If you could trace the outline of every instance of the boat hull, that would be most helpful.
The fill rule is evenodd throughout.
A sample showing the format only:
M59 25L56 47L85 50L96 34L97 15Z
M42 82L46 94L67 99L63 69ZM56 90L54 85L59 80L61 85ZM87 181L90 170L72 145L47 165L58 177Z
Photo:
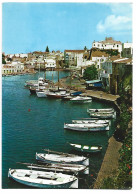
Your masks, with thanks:
M110 120L72 120L72 123L75 124L90 124L94 123L99 124L110 124Z
M64 124L64 129L67 129L76 131L89 132L103 131L108 131L109 129L109 125L105 126L95 127L73 127L65 125Z
M100 114L96 114L92 113L94 114L90 113L90 116L94 118L107 119L111 119L116 118L116 113L107 115L107 114L102 115Z
M73 103L80 103L78 104L85 103L89 103L93 101L91 100L69 100Z
M32 94L36 94L36 90L34 89L29 89L31 94L34 95Z
M100 146L99 146L95 149L86 149L82 148L85 146L81 146L81 149L79 146L79 148L74 145L75 144L70 144L70 146L73 146L71 147L77 151L79 151L85 153L94 153L101 152L102 151L102 147ZM88 145L88 147L89 147L89 146ZM91 145L91 147L92 147L92 146ZM93 145L93 147L94 147L94 146Z
M59 183L55 185L51 184L42 184L34 182L23 180L22 180L11 175L10 170L8 173L8 177L13 179L13 180L17 182L28 186L33 187L44 189L61 189L74 188L78 188L78 179L76 178L75 180L65 183Z
M63 160L57 160L59 161L55 160L57 161L49 159L41 157L36 153L36 160L37 160L43 163L64 163L68 164L66 163L75 164L81 164L87 166L89 165L89 159L87 158L82 160L78 160L74 161L76 160L70 160L72 161L68 160L70 161L65 160L67 161Z
M39 97L43 97L41 98L46 97L47 97L46 93L43 93L37 92L37 96Z
M47 168L46 167L42 167L32 166L33 165L27 166L27 167L31 169L37 169L46 171L61 172L65 173L78 174L89 174L89 167L83 165L83 168L79 167L73 169L73 168L69 166L67 167L56 166L54 167L53 165L53 168L51 163L51 167Z

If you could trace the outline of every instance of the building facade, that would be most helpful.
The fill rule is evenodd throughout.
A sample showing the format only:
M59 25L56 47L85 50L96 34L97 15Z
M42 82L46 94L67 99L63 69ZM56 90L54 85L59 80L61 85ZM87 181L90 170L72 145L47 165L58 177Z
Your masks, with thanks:
M121 53L122 49L122 43L120 41L116 41L111 37L106 37L106 39L102 41L94 41L92 44L92 48L97 48L103 50L101 49L108 50L108 49L111 50L109 49L118 50L119 53Z
M132 65L132 59L126 58L120 58L116 59L114 56L113 58L109 58L106 62L102 63L102 72L101 76L102 82L104 86L105 89L108 89L109 92L116 95L117 93L118 95L118 85L122 80L123 76L124 76L126 71L128 71L128 67L131 67Z

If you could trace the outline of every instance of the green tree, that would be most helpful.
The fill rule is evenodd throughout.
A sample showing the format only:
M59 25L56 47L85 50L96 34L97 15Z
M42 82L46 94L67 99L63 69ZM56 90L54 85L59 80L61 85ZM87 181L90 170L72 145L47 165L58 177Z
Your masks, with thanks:
M2 64L6 64L5 57L6 56L2 54Z
M48 52L49 52L49 50L48 46L47 46L45 51Z
M84 50L87 50L87 47L85 45Z
M92 65L92 66L86 68L84 72L83 77L85 80L93 80L97 78L98 72L96 67L94 66L96 65Z

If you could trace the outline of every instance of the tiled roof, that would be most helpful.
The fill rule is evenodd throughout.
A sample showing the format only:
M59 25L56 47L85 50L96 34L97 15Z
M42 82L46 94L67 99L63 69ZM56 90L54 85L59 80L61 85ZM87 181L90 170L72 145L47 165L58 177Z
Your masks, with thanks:
M66 50L63 52L67 52L80 53L84 53L86 51L84 50Z
M128 64L132 63L132 58L122 58L118 59L112 62L117 63L130 63Z

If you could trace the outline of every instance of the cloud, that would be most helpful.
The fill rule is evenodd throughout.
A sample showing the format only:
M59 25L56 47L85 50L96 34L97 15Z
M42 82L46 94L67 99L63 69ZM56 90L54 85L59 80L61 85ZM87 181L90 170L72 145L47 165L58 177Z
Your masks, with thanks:
M100 20L96 27L99 34L100 33L113 33L117 32L121 33L127 31L132 31L132 5L127 3L123 4L116 3L114 4L106 4L110 7L111 11L111 14L106 17L104 21L102 20Z

